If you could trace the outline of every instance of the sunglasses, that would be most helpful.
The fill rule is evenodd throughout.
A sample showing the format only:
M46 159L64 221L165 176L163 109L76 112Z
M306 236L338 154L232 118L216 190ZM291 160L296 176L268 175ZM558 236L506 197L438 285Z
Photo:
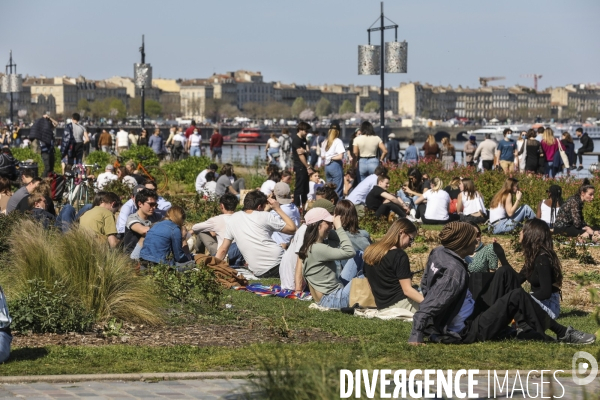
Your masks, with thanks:
M157 207L157 203L155 202L147 202L146 205L147 203L150 207L155 208Z
M415 240L415 237L408 235L407 235L409 238L409 244L413 244Z

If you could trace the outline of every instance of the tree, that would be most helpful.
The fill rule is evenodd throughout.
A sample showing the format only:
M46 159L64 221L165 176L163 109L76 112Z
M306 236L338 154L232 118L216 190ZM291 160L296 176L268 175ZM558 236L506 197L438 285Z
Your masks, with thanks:
M251 118L258 118L265 115L265 111L264 107L260 104L255 102L248 102L243 104L243 110L246 115Z
M87 99L83 98L79 100L77 104L77 108L82 116L83 115L87 114L85 113L90 111L90 105Z
M345 100L340 107L339 112L340 114L355 113L355 107L350 100Z
M155 118L161 115L162 113L162 105L158 102L154 100L150 99L145 101L145 114L153 118Z
M207 99L205 109L205 117L210 119L214 122L219 122L222 118L234 116L238 114L239 110L233 105L220 98L214 98L212 99Z
M125 104L120 99L114 98L109 98L104 100L108 103L108 107L109 115L110 115L114 117L115 115L117 119L122 119L126 117L127 112Z
M364 106L364 110L363 111L367 113L374 112L378 112L379 110L379 102L375 101L370 101Z
M292 115L295 117L298 117L302 111L306 110L308 108L306 104L306 103L302 97L297 97L299 98L296 98L291 108Z
M329 115L332 113L332 109L330 101L323 97L321 97L321 98L317 104L315 110L315 114L320 117L324 117Z
M271 102L266 105L265 110L265 115L269 118L287 118L291 116L291 108L284 103L278 102Z
M299 117L300 119L308 121L312 121L315 117L315 112L310 109L311 108L306 108L306 109L301 112L300 111Z

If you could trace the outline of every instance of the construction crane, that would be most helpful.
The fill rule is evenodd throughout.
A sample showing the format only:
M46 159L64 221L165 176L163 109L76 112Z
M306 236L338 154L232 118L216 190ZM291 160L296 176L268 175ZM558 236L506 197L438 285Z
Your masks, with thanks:
M526 78L533 78L534 80L534 88L537 93L538 87L538 79L542 79L542 75L534 74L523 74L525 75L521 75L521 77Z
M481 77L480 76L479 81L482 87L487 87L487 83L490 81L501 80L507 79L504 77Z

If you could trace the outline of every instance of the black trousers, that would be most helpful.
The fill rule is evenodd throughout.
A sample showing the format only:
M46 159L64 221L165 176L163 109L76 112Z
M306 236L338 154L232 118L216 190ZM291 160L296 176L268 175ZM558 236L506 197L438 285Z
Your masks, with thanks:
M309 178L307 170L304 166L300 167L294 167L295 177L294 200L294 204L299 208L305 204L307 200L307 195L309 191Z
M421 218L424 224L431 225L444 225L450 222L457 221L459 220L460 216L459 214L449 214L449 216L448 220L431 220L424 217L424 212Z
M552 340L544 331L557 325L532 297L520 287L517 273L509 266L503 266L492 276L491 280L481 279L482 286L478 288L477 278L469 284L476 302L474 317L467 324L467 328L460 334L463 338L462 342L466 344L494 339L506 331L508 325L514 318L520 325L526 324L538 334L538 338L542 340ZM476 274L472 274L472 280Z
M583 155L587 150L581 148L577 150L577 155L579 162L579 163L582 167L583 162L582 159L583 159Z
M493 165L493 160L482 160L482 163L483 169L488 171L492 169Z
M45 152L41 153L41 157L44 165L44 170L43 177L47 177L49 173L54 171L54 167L55 157L54 148L50 148L52 149L48 152Z
M68 164L71 165L82 163L84 151L84 144L82 143L75 143L73 146L72 158L68 158Z
M393 212L401 218L407 217L406 216L406 214L402 208L398 205L394 203L390 202L382 204L376 211L375 213L375 217L388 216L391 210Z

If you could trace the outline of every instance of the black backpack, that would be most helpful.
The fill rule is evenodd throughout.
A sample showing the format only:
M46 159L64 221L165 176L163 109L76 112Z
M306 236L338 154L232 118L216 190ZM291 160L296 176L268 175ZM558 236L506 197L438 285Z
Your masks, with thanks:
M12 181L16 181L18 177L17 168L17 162L11 154L7 152L0 152L0 175Z

